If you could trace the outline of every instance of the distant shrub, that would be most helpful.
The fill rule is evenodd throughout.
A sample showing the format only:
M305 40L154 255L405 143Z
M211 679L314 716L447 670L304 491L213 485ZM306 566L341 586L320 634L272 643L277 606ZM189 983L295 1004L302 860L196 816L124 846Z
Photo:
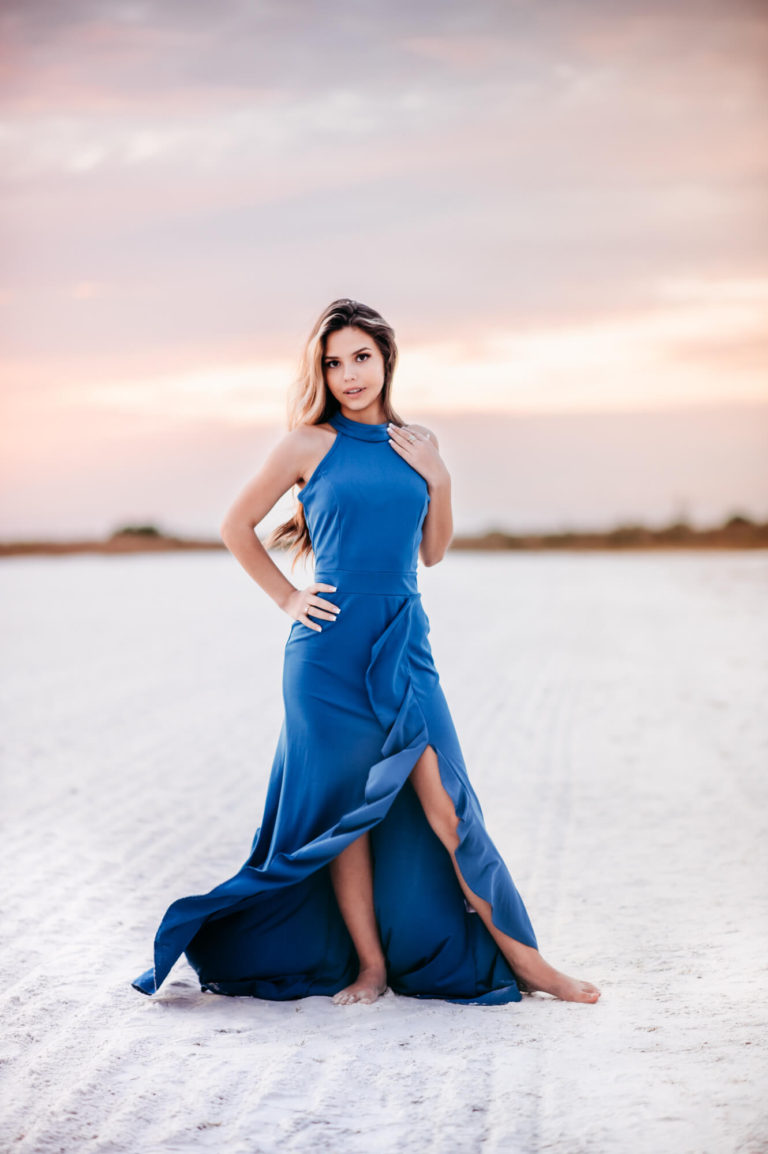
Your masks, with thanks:
M162 532L154 525L127 525L119 528L110 535L113 540L115 537L124 536L159 537L163 536Z
M689 538L693 535L694 531L688 523L683 521L678 521L658 531L656 535L659 540L674 541L680 541Z
M629 545L647 544L652 538L652 534L645 526L638 524L625 524L608 531L605 535L607 541L612 545L624 546Z

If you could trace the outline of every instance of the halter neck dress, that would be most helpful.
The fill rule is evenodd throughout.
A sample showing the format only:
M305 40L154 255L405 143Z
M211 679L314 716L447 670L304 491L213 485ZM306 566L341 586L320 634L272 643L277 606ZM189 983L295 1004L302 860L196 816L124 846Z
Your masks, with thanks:
M398 994L469 1003L507 1003L522 998L514 974L476 912L466 902L447 851L431 829L408 777L428 744L436 751L441 778L459 818L456 861L471 890L491 904L494 925L510 936L534 948L538 945L524 903L486 828L481 807L470 781L428 640L430 626L417 583L418 549L430 499L426 480L391 447L386 425L357 422L338 411L329 418L336 438L299 493L313 547L315 580L338 587L321 595L342 608L332 622L317 618L321 632L294 620L285 645L282 683L284 716L273 760L262 818L247 859L238 872L207 893L176 899L162 918L154 940L154 964L131 984L141 992L154 995L183 951L205 991L278 1000L333 994L357 978L357 956L335 899L327 865L363 832L370 830L374 877L374 908L387 963L388 985Z

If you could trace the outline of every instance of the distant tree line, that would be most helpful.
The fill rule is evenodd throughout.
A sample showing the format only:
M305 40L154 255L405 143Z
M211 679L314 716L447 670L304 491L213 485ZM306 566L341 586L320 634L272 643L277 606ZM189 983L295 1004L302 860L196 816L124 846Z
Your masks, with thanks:
M454 537L450 548L490 550L546 548L607 548L611 549L660 547L667 546L749 548L768 547L768 522L758 522L740 513L732 515L719 526L703 529L696 528L683 520L677 520L667 526L653 529L639 523L624 524L605 531L588 531L567 530L556 532L515 534L504 530L491 530L479 535Z
M457 550L497 551L502 550L589 549L714 548L750 549L768 547L768 522L759 522L741 513L734 513L719 526L703 529L692 527L687 521L679 519L664 527L653 529L638 523L623 524L606 531L565 530L557 532L515 534L506 530L494 529L475 535L455 535L449 548ZM226 548L219 537L205 539L183 538L169 534L154 524L126 524L115 529L106 539L61 541L0 541L0 557L23 554L58 555L82 552L93 553L130 553L156 551L210 550Z

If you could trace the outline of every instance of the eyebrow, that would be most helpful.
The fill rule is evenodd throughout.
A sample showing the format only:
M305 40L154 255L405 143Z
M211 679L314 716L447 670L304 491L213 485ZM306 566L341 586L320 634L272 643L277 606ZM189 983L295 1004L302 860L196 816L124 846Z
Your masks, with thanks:
M369 346L364 346L356 350L350 355L354 356L363 351L372 351ZM324 358L324 360L333 359L339 359L330 355Z

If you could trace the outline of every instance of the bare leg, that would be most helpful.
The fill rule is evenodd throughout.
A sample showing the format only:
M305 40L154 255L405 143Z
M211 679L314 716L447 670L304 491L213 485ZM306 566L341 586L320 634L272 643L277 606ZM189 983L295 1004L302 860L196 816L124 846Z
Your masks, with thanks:
M440 779L437 756L432 746L428 746L411 773L410 780L420 800L429 824L448 850L460 885L468 901L478 914L525 990L541 990L563 1000L585 1002L596 1002L600 995L599 989L587 981L570 977L558 971L543 959L539 951L503 933L492 922L490 904L474 893L464 880L455 858L455 850L459 843L457 831L458 819L453 804Z
M337 901L359 958L359 973L356 981L336 994L332 999L337 1005L358 1002L372 1003L387 989L386 965L374 912L372 868L370 852L370 838L367 832L352 843L330 863L329 869Z

